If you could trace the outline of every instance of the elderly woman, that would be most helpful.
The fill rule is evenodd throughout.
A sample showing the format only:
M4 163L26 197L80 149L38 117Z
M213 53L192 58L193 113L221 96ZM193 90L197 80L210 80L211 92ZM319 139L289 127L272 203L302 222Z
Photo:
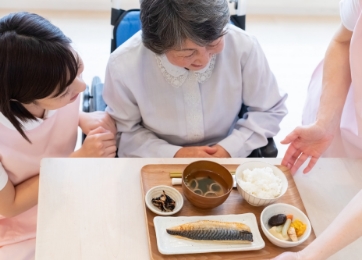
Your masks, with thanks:
M266 145L268 137L275 136L279 130L279 123L287 112L285 105L286 94L281 93L261 48L255 38L234 26L229 24L229 10L226 0L142 0L141 5L141 14L142 30L122 45L111 55L107 68L104 89L104 100L108 104L107 111L116 120L118 131L122 133L118 153L120 157L246 157L256 148ZM237 117L242 104L248 106L248 112L241 118Z

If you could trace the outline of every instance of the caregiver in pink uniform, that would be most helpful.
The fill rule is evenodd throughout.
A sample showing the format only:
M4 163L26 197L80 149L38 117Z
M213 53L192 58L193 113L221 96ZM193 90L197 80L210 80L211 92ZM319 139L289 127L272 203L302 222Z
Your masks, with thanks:
M113 121L107 114L79 114L79 95L86 87L81 75L84 68L81 59L70 45L71 41L56 27L43 18L35 14L23 13L13 13L0 19L0 200L0 259L9 259L13 260L34 259L36 226L39 172L41 158L48 157L114 157L116 152L115 139L115 126ZM77 130L78 124L87 135L82 147L74 152L77 136Z
M290 167L294 173L307 158L312 157L304 172L308 172L313 167L320 156L331 157L343 157L362 158L362 14L362 0L341 0L340 5L340 11L342 24L335 35L327 51L324 62L319 65L313 75L309 88L308 99L304 110L303 121L307 126L298 127L286 137L283 143L290 144L282 163ZM286 252L273 259L275 260L303 260L326 259L362 236L362 225L358 225L362 217L362 191L360 191L324 231L314 241L301 251L297 252Z
M294 172L310 157L309 165L304 169L305 173L310 171L320 157L339 157L362 158L362 18L361 14L362 6L362 0L341 0L340 5L340 11L342 24L334 36L327 50L324 61L318 66L313 75L309 86L308 95L303 114L303 126L298 127L283 140L282 144L290 144L281 164L288 166Z

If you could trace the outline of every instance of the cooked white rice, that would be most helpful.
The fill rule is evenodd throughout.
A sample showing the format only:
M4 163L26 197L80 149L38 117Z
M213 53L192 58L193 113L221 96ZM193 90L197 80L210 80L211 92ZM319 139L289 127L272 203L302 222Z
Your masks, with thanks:
M247 169L243 171L242 177L237 180L239 184L246 192L255 196L259 198L275 198L279 196L281 191L282 185L282 180L272 172L274 171L269 166L264 168L254 168L253 170Z

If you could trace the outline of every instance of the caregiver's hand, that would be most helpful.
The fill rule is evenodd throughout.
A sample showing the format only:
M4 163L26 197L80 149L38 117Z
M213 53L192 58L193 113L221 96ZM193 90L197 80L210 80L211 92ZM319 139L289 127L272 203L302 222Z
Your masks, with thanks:
M174 158L210 158L214 157L213 154L217 152L217 148L213 147L205 146L195 146L191 147L184 147L178 150L175 155Z
M285 252L280 255L270 260L301 260L304 258L301 258L299 252Z
M285 139L280 142L283 144L290 144L282 161L282 165L286 166L291 169L291 173L295 173L302 164L310 157L311 157L307 167L303 170L303 174L309 172L314 166L321 155L328 147L331 143L333 136L332 134L327 132L324 128L316 124L306 126L300 126L294 129Z
M89 132L80 149L72 153L69 157L103 157L114 158L116 154L116 144L115 135L102 127L97 128Z
M79 125L82 130L83 133L87 135L91 131L99 127L102 127L107 130L116 135L117 131L116 127L115 122L107 112L101 111L94 111L96 112L91 112L87 113L83 112L80 113L79 121Z

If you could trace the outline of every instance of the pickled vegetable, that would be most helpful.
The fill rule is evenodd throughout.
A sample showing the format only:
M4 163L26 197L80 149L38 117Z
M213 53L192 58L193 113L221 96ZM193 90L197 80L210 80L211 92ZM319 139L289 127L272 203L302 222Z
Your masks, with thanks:
M282 233L278 231L276 226L275 226L271 228L270 227L269 231L273 236L281 240L287 241L289 238L288 236L284 236L281 234Z
M287 216L284 214L277 214L279 215L275 215L270 218L268 222L269 226L277 226L285 224L286 220L287 220Z
M288 218L285 223L282 230L282 234L284 237L287 236L287 232L289 228L291 223L291 219L289 218Z
M283 225L278 225L280 226L276 226L276 231L280 233L282 232Z
M159 197L154 198L153 197L151 201L153 205L160 209L160 210L165 212L169 212L173 211L176 205L176 202L163 191L163 195L162 193Z
M290 226L287 232L289 236L289 237L293 242L297 242L298 240L295 230L296 229L292 226Z

